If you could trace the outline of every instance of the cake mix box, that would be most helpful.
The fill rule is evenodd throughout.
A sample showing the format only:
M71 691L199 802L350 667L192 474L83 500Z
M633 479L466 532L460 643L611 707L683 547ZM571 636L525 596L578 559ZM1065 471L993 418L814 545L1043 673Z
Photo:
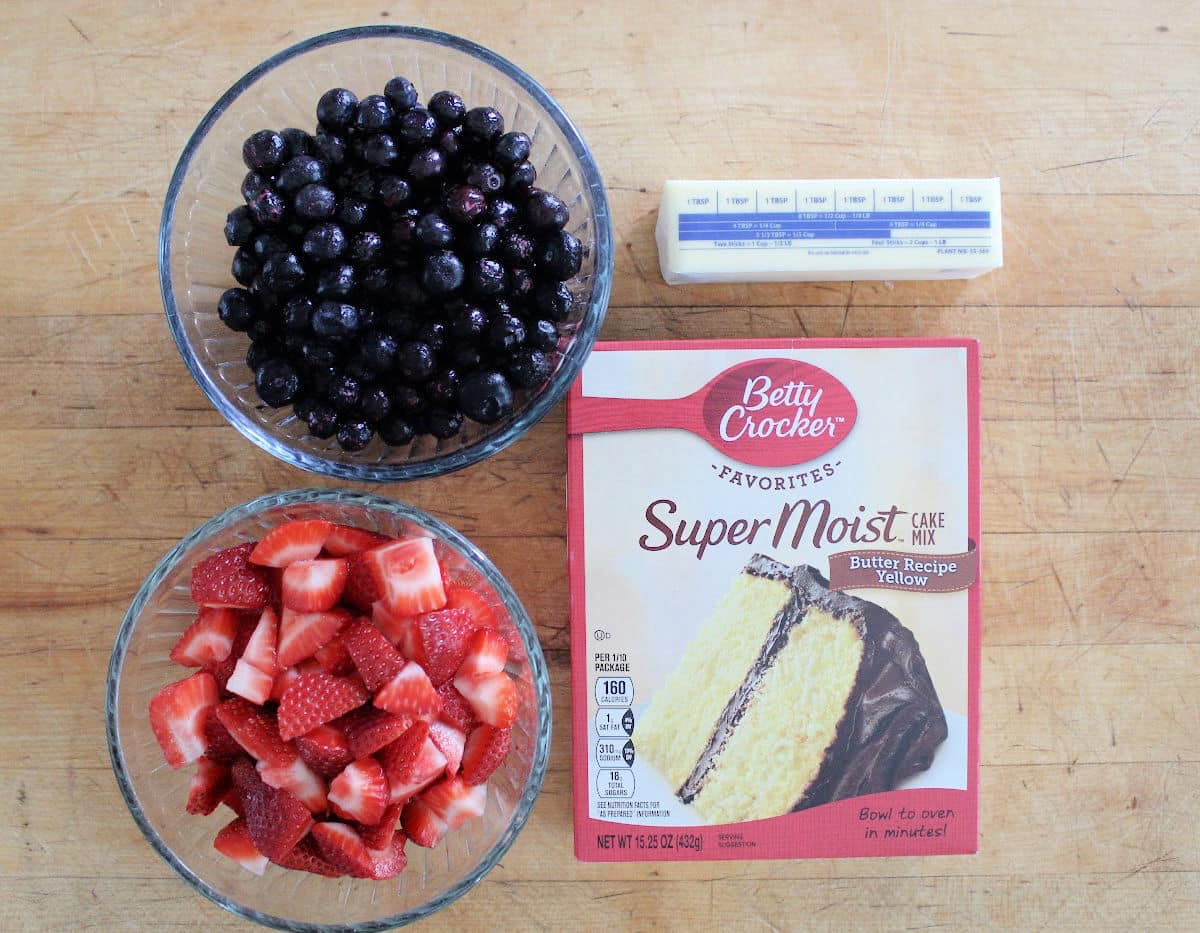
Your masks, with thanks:
M979 360L977 342L963 339L603 343L596 346L568 398L568 475L575 839L579 859L605 861L876 856L969 853L977 850L980 626L979 539Z

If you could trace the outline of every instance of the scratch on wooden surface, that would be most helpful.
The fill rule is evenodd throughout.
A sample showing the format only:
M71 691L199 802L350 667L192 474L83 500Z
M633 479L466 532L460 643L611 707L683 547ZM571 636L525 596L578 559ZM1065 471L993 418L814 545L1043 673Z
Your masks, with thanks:
M1121 476L1113 480L1113 487L1106 503L1106 508L1111 503L1120 490L1122 485L1128 477L1133 467L1140 456L1150 438L1154 432L1153 426L1146 434Z

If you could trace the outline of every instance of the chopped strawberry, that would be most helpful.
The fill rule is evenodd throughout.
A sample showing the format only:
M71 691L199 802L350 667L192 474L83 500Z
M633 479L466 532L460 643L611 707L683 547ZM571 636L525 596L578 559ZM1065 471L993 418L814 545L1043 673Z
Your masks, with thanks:
M448 761L432 740L427 728L417 736L411 737L407 735L381 750L379 757L389 781L390 800L394 803L406 800L442 776ZM419 742L414 746L413 738L419 738Z
M232 736L221 722L217 715L217 706L214 705L207 714L204 725L205 748L204 755L211 759L224 762L229 762L243 754L244 750Z
M269 862L268 858L257 850L251 838L246 820L239 816L220 830L214 840L214 848L252 873L261 876Z
M295 520L279 525L268 532L252 551L249 558L252 563L276 568L283 568L297 561L314 559L318 556L333 526L330 522L322 520Z
M197 605L220 608L249 609L261 609L269 603L272 593L271 581L266 569L250 563L248 559L255 545L252 541L217 552L199 562L193 568L191 578L191 598Z
M238 816L244 817L245 813L245 808L240 793L237 788L232 786L227 789L220 802L231 809Z
M204 669L213 675L219 689L223 694L227 692L227 683L233 673L237 663L244 651L257 626L258 616L240 615L239 624L232 646L230 654L219 663L206 665Z
M401 736L411 726L413 721L410 717L398 716L372 706L366 705L350 712L337 720L336 724L346 736L355 758L361 758L374 753Z
M432 540L424 537L401 540L364 552L364 559L368 564L389 609L401 615L414 615L439 609L445 605L446 598L441 575Z
M219 704L216 709L216 716L236 742L253 758L273 765L290 763L297 753L291 744L281 738L275 718L244 699L235 697Z
M351 618L350 612L340 609L322 612L299 612L284 607L281 618L277 659L280 667L289 667L313 655L315 651L331 639Z
M469 640L464 658L457 670L456 677L469 677L482 674L503 672L508 655L508 643L496 630L483 628L476 631Z
M394 877L402 872L407 866L407 859L405 851L405 838L401 835L394 837L387 846L380 848L372 848L368 846L368 852L371 859L370 877L375 880L384 880Z
M381 765L375 758L367 756L353 762L331 781L328 796L329 802L335 814L344 818L354 820L365 825L373 825L379 821L389 803L389 785Z
M460 584L451 583L446 588L446 609L460 609L467 612L477 627L497 628L497 620L495 611L490 603L477 591L467 586Z
M196 667L218 664L230 656L241 618L234 609L202 607L196 619L184 632L170 653L170 659L183 666Z
M401 647L406 657L422 665L434 686L440 686L453 678L466 657L477 627L467 612L459 608L425 613L416 617L414 623L403 631Z
M402 812L401 823L404 832L410 840L423 847L433 848L441 841L447 830L446 823L420 798L412 798L405 806Z
M470 705L466 700L450 682L441 686L437 691L442 700L442 708L439 716L440 720L454 726L465 734L469 734L479 720Z
M438 818L442 820L448 830L456 829L470 818L480 816L485 811L487 791L484 785L475 786L467 784L459 777L449 777L431 787L422 793L420 798Z
M175 769L199 758L205 752L206 742L204 729L209 710L218 702L218 689L216 681L210 673L202 671L164 687L149 703L150 724L170 766Z
M297 561L288 565L283 573L281 590L283 607L301 612L325 611L334 607L342 596L348 571L347 561L343 558L324 558Z
M399 803L393 803L388 806L377 823L368 826L359 824L355 828L368 849L379 850L385 849L391 845L403 806Z
M405 648L406 644L416 644L405 640L410 637L409 633L415 626L415 616L401 615L390 609L384 601L380 599L373 603L370 609L372 622L391 643L407 656Z
M231 786L229 769L227 765L202 755L196 762L196 769L191 782L185 808L188 813L206 815L213 812Z
M389 542L391 539L381 534L346 525L334 525L324 543L324 548L326 552L334 556L346 556L370 549Z
M241 655L241 659L252 665L264 673L272 677L278 672L277 651L279 621L275 610L268 606L261 614L252 634Z
M293 849L277 862L280 866L291 869L303 871L328 877L341 877L343 873L323 858L315 840L311 833L297 844Z
M344 675L352 673L356 669L352 658L347 649L342 633L339 633L318 649L313 656L322 669L331 674Z
M325 778L332 778L342 771L354 758L346 736L333 724L324 724L295 739L295 743L302 758L312 769Z
M249 663L244 657L238 660L226 686L228 692L246 699L258 705L262 705L270 698L274 684L274 677Z
M316 824L312 829L312 835L321 856L336 869L353 877L367 878L372 875L373 861L367 848L357 833L349 826L344 823L330 821Z
M487 673L468 676L459 676L454 679L454 686L468 702L480 720L499 729L511 726L516 716L518 701L516 686L506 673Z
M369 612L375 602L382 600L384 592L381 582L376 578L374 565L367 560L367 552L351 554L347 556L348 568L347 579L343 595L344 602L364 612Z
M264 783L274 788L287 791L302 802L312 813L317 814L324 812L328 804L325 784L310 768L302 758L298 756L291 763L284 765L271 765L260 761L257 765L257 769Z
M378 756L390 784L397 786L410 780L412 776L412 769L419 757L430 733L429 723L423 720L417 720L398 738L383 749Z
M442 721L437 721L430 724L430 739L446 758L446 776L452 776L458 773L463 758L466 739L466 735L454 727Z
M425 672L419 664L410 661L385 685L375 694L374 705L397 715L418 718L433 718L441 709L441 700Z
M474 729L467 738L461 761L462 763L461 775L466 784L479 785L484 783L503 761L508 753L510 741L510 729L498 729L485 723Z
M405 660L380 631L368 621L360 619L350 623L341 634L341 638L354 664L361 675L368 690L376 691L404 667Z
M274 788L262 781L252 765L243 758L232 767L233 780L241 795L245 808L250 837L258 851L269 858L277 860L283 857L295 847L313 825L312 815L302 802L287 791Z
M321 672L302 674L284 694L279 702L278 715L279 735L286 740L305 734L317 726L328 722L366 703L370 698L368 692L357 682L349 678L338 677Z

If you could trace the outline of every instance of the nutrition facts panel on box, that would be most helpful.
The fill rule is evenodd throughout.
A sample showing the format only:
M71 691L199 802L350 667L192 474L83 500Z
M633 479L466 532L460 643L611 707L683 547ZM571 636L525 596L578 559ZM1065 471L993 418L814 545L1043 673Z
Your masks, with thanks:
M632 706L634 695L634 685L631 677L600 675L594 678L594 693L597 709L594 724L595 740L591 748L592 764L596 774L595 795L601 799L631 799L636 789L636 782L632 769L636 754L632 737L634 730L634 717ZM601 661L597 664L615 668L624 667L623 659L615 661Z

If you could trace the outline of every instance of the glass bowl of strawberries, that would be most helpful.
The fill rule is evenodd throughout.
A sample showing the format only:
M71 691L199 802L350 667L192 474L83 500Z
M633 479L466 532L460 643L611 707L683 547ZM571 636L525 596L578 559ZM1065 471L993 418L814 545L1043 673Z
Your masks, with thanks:
M382 497L347 490L309 489L264 496L212 518L170 550L140 588L116 637L107 683L106 724L110 755L121 792L145 838L186 881L221 906L251 920L286 930L385 930L422 918L461 897L499 861L526 822L544 777L550 742L551 700L545 661L531 621L511 587L489 559L458 532L420 510Z

